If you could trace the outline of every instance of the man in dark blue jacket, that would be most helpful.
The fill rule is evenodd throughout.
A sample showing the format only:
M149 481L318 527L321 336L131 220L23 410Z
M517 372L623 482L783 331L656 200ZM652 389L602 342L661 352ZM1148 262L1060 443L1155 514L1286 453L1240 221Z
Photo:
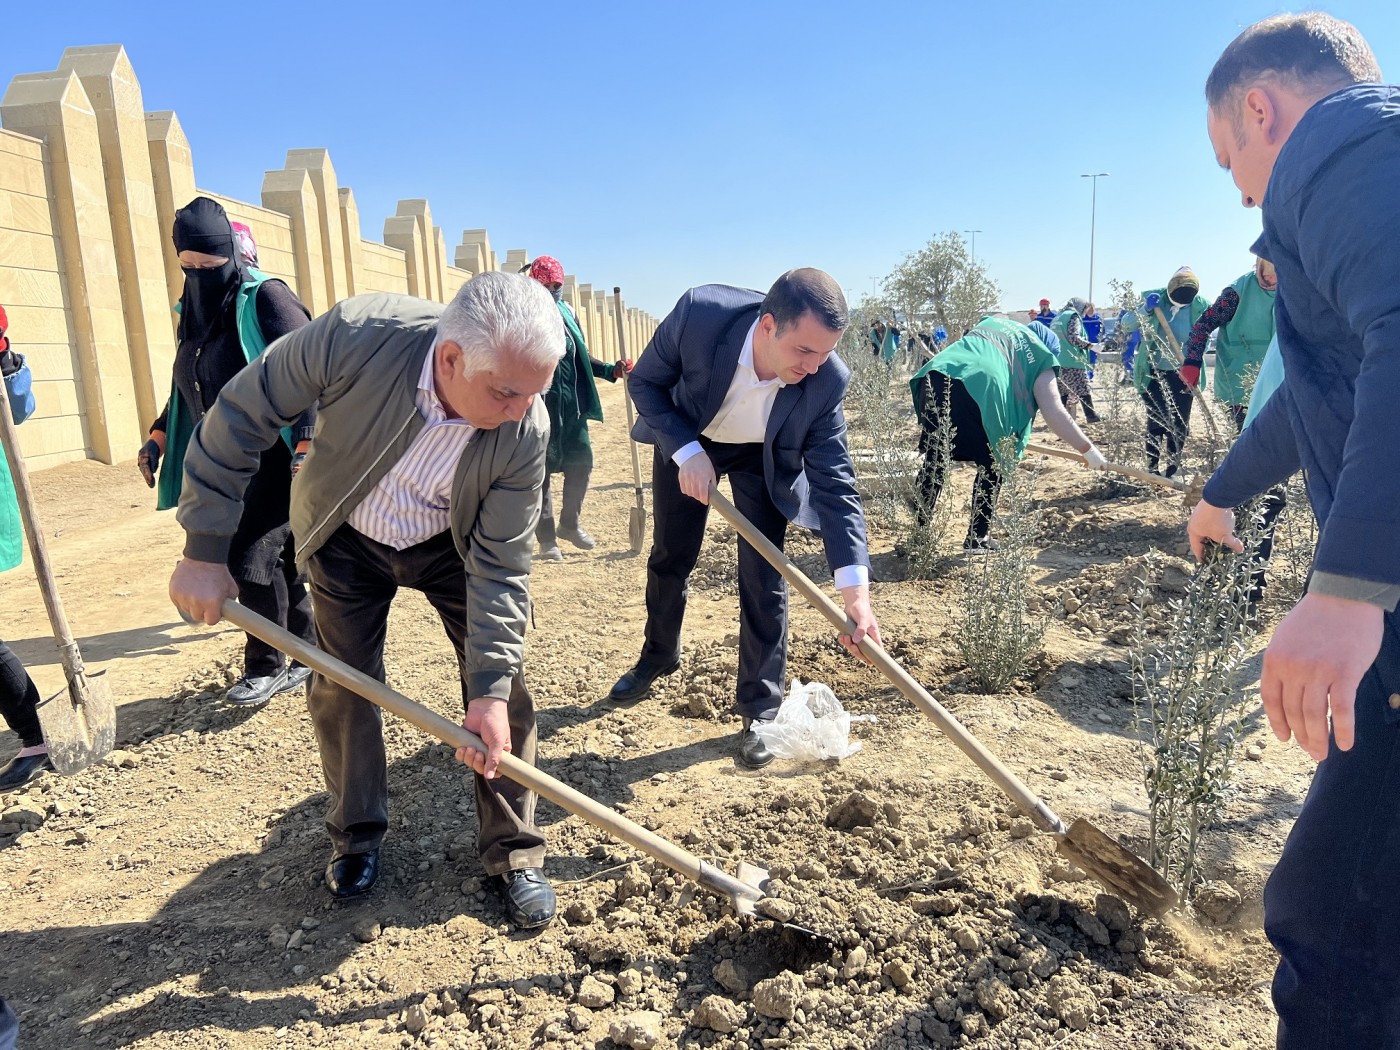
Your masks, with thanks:
M645 639L639 662L614 685L610 697L627 704L647 696L654 680L677 669L688 582L703 543L710 490L718 476L729 475L736 508L781 549L788 521L821 530L826 554L856 633L841 640L855 656L864 635L880 640L869 598L869 564L863 508L855 487L842 404L851 372L833 350L849 320L844 295L834 279L818 269L795 269L781 276L767 294L717 284L690 289L660 325L627 381L639 415L632 437L655 446L653 469L654 531L647 571ZM738 754L741 765L758 769L773 760L752 723L772 720L783 697L788 598L783 577L743 540L739 540L740 642L737 699L743 721Z
M1198 558L1210 540L1241 551L1231 509L1303 469L1321 531L1308 592L1274 632L1264 660L1260 694L1276 736L1293 737L1321 765L1265 893L1265 929L1282 956L1273 986L1280 1048L1400 1048L1400 901L1393 886L1400 863L1400 550L1400 214L1393 176L1400 168L1400 88L1382 85L1375 58L1356 28L1325 14L1273 17L1246 30L1223 53L1207 81L1209 135L1220 163L1231 171L1246 205L1263 207L1263 234L1254 251L1278 267L1277 330L1287 378L1209 481L1188 527Z

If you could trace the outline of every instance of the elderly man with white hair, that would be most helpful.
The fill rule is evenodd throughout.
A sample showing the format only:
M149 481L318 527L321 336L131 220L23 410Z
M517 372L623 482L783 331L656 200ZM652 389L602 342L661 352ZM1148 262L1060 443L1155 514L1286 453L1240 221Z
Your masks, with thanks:
M543 871L545 841L533 821L535 795L496 775L502 751L533 763L536 740L534 711L522 674L528 579L544 471L549 422L539 396L548 386L565 346L563 322L547 290L528 277L492 272L469 280L447 306L386 293L352 298L279 341L229 383L195 432L185 458L186 481L177 516L188 538L169 586L174 604L199 621L217 623L223 601L238 594L224 561L260 451L276 440L279 430L311 405L318 405L318 435L292 489L291 521L298 565L309 573L318 639L326 653L382 681L387 612L399 586L422 591L439 614L460 662L465 724L488 745L486 755L464 748L457 756L475 770L479 855L517 928L534 928L552 921L556 900ZM378 708L317 673L307 695L330 799L325 821L335 849L324 877L333 897L350 897L369 891L379 874L379 848L387 827L386 759Z

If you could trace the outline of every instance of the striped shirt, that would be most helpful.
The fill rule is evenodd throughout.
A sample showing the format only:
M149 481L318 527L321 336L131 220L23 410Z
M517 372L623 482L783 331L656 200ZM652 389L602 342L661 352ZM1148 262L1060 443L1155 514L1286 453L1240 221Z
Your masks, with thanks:
M365 536L399 550L421 543L449 529L451 486L461 456L477 429L461 418L450 418L436 393L433 369L437 348L427 353L414 401L426 424L407 450L348 517L348 524Z

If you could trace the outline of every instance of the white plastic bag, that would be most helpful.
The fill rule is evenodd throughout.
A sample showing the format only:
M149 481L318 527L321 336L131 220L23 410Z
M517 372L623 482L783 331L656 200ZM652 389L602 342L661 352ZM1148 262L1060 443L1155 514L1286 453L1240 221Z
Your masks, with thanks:
M875 721L874 716L859 716L854 718L845 710L830 688L818 682L805 684L793 681L772 722L755 724L753 728L771 753L780 758L816 761L830 759L845 759L859 751L862 745L849 739L851 721Z

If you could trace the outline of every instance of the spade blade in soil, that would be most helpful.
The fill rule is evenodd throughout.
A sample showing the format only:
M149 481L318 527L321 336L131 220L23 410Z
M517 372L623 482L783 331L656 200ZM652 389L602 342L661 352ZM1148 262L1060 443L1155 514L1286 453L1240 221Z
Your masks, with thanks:
M1081 818L1075 820L1066 834L1059 838L1058 846L1061 853L1092 877L1140 911L1158 918L1179 904L1178 895L1160 874L1149 865L1089 822Z
M112 693L103 673L90 674L80 671L70 676L68 688L60 691L39 705L37 710L50 759L56 771L64 775L74 774L101 760L112 750L115 740L115 707Z
M631 508L629 519L629 534L630 546L633 553L639 553L643 550L645 534L645 512L639 505Z

